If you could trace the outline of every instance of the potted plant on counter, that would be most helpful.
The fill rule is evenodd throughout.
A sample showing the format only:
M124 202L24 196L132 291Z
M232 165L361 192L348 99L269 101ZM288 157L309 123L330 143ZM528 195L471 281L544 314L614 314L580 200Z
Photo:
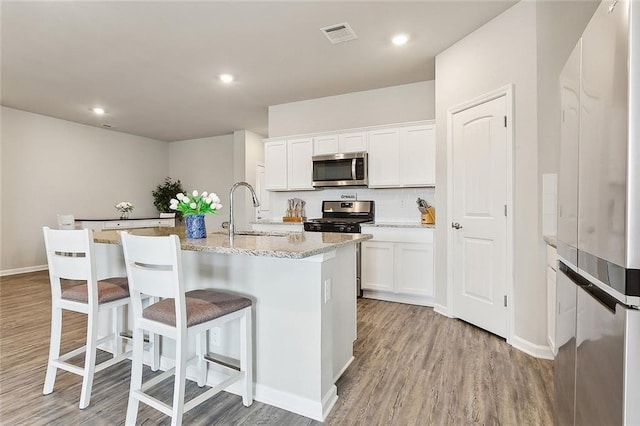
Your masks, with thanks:
M183 188L180 180L173 181L170 177L167 177L163 184L158 185L154 191L151 192L154 199L154 205L160 213L173 213L176 215L176 219L182 220L182 213L171 209L170 206L171 199L176 197L176 194L185 192Z

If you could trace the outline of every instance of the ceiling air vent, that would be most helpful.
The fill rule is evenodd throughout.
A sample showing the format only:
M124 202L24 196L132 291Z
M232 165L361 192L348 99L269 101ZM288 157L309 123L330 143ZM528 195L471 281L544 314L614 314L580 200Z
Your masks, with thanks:
M332 44L342 43L347 41L356 39L358 37L347 22L339 24L331 25L320 29L326 36Z

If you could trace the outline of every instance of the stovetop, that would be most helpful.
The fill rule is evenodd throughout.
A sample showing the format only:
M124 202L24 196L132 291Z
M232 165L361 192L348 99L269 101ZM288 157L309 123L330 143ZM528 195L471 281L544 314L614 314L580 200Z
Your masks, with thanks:
M318 218L310 219L304 223L304 227L305 231L320 232L337 232L360 233L360 224L374 221L374 201L323 201L322 208L323 218Z

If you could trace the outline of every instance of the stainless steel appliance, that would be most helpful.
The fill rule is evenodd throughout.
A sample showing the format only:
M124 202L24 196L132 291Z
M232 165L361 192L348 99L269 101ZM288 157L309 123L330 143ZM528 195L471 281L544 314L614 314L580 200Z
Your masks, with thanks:
M342 154L322 155L312 157L313 165L313 170L312 174L314 187L358 186L367 186L368 182L367 152L355 152Z
M640 231L640 1L602 1L585 30L579 43L567 62L560 78L562 117L558 190L558 253L560 258L557 278L556 339L558 350L555 360L556 425L640 425Z
M322 206L322 218L311 219L304 222L304 231L315 232L362 233L360 224L373 222L375 217L375 208L374 201L323 201ZM361 282L361 257L360 244L356 244L356 293L358 297L362 297Z

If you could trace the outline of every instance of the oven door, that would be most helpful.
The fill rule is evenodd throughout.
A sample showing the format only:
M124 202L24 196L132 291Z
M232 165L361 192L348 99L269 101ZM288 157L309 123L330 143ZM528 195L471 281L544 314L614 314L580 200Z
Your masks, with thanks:
M367 153L346 153L344 154L326 155L313 157L313 187L319 187L352 186L367 186Z

